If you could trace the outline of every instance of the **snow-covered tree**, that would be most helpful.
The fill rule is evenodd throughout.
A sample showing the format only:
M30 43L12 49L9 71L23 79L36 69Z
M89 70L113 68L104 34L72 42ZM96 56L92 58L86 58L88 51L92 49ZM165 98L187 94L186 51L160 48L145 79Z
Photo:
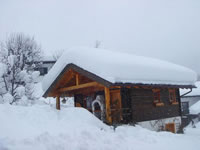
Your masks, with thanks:
M2 95L6 96L7 101L9 98L9 102L10 104L17 103L21 103L23 99L24 100L28 100L26 99L32 100L34 99L33 94L33 85L35 78L36 74L39 75L39 73L35 73L33 68L38 66L36 65L40 65L39 63L41 59L41 48L36 42L33 37L25 36L25 35L21 33L16 33L18 34L12 34L5 42L1 43L0 52L0 62L4 67L3 72L1 68L0 73L0 88L6 92L1 93L3 94Z

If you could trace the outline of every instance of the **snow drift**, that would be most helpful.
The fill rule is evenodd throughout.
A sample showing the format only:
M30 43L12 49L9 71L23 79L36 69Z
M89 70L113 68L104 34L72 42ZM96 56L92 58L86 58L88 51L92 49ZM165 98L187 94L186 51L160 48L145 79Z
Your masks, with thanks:
M105 125L93 115L88 111L82 108L70 108L60 110L60 111L53 109L47 105L36 105L31 107L19 106L12 106L8 104L3 105L2 103L0 106L0 119L2 124L0 126L0 135L6 137L19 139L22 138L27 138L33 136L35 136L43 132L47 132L53 134L72 131L72 129L76 130L79 128L87 128L88 125L91 128L106 129L107 126ZM71 129L69 131L65 130L67 129Z
M34 105L31 107L4 105L0 103L0 150L95 150L100 150L104 149L115 150L141 150L145 149L164 150L175 150L179 149L184 150L199 150L200 145L199 141L200 137L200 127L198 124L196 129L187 128L187 135L178 135L167 132L156 132L150 131L139 126L123 126L117 127L115 131L110 127L104 124L88 111L82 108L63 108L59 111L46 105Z
M43 81L43 88L45 92L50 86L56 78L59 75L66 65L72 63L88 71L93 73L102 78L112 83L122 82L123 83L133 83L156 84L161 84L184 85L193 85L197 78L196 73L189 69L178 65L156 59L139 56L135 56L135 55L102 49L92 48L72 48L65 52L59 59L53 67L45 77Z

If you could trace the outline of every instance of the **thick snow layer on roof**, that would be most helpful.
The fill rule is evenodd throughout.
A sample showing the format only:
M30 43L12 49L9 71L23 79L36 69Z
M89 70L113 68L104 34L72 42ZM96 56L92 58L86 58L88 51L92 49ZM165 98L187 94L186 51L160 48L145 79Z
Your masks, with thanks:
M199 81L195 83L195 85L197 88L192 89L192 92L187 94L187 95L184 96L200 96L200 81ZM181 95L190 91L189 89L181 89L180 91Z
M45 55L44 57L43 55L42 61L56 61L54 57L53 56Z
M92 48L80 48L73 48L65 52L59 59L50 71L45 77L43 81L43 88L45 92L61 72L67 64L72 63L112 83L120 82L125 83L132 83L155 84L161 84L184 85L193 85L197 78L196 73L189 69L178 65L156 59L119 52L102 49Z

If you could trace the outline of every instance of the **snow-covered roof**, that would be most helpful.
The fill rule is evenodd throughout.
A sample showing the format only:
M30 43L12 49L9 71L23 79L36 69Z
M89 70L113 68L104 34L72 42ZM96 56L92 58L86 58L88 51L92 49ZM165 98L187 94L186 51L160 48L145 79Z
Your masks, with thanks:
M56 61L54 57L49 55L45 55L44 57L43 55L42 61Z
M192 89L192 92L191 92L184 96L200 96L200 81L197 81L195 84L195 86L198 88ZM186 93L190 91L191 90L186 89L181 89L180 91L181 95Z
M62 72L66 65L71 63L76 65L112 83L131 83L150 84L183 85L194 85L197 78L197 74L193 71L185 67L164 61L156 59L144 57L126 53L95 48L87 48L80 47L76 48L72 48L64 52L63 54L49 72L44 78L43 83L43 89L45 93L49 88L61 72Z
M200 101L197 102L189 108L190 110L190 114L199 114L200 112Z

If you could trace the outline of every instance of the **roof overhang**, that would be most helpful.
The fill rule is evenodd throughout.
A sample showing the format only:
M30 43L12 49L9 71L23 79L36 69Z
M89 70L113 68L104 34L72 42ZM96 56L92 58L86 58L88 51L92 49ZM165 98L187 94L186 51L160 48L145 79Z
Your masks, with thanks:
M110 82L92 73L87 71L88 70L85 70L82 68L76 65L71 63L71 64L66 65L64 69L62 71L53 82L43 95L43 97L48 97L48 93L52 90L54 86L63 75L64 73L70 69L71 69L83 75L84 76L85 76L92 80L96 81L96 82L101 84L105 86L105 87L109 87L113 85L114 84Z
M112 83L98 76L97 75L90 72L72 63L71 63L67 65L66 65L64 69L62 71L56 78L45 92L43 95L43 97L48 97L48 92L49 94L54 87L54 86L64 74L64 73L70 69L71 69L79 73L84 76L85 76L94 81L101 84L106 87L117 86L125 87L128 86L148 86L156 88L187 88L185 89L197 88L193 85L181 85L163 84L153 84L135 83Z
M125 86L123 87L130 86L149 86L153 87L168 88L186 88L187 89L196 88L196 86L192 85L180 85L166 84L151 84L137 83L115 83L114 86L123 86L121 87Z

